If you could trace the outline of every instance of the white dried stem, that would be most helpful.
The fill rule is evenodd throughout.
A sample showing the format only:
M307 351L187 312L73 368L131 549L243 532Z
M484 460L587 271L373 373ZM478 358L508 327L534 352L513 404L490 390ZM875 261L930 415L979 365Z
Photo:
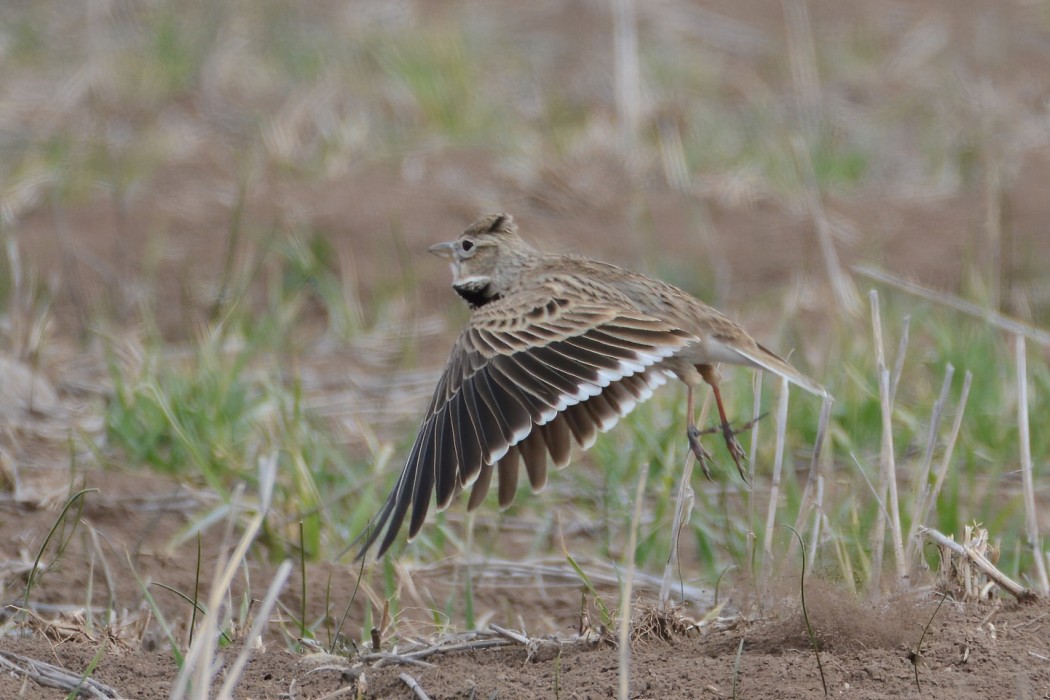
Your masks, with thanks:
M799 122L802 131L811 143L815 140L819 129L822 111L822 93L820 83L816 50L806 0L784 0L783 4L786 28L788 55L790 64Z
M889 371L883 368L880 374L880 397L882 409L882 457L881 461L885 493L888 493L888 501L891 535L898 578L903 580L908 576L904 552L897 483L891 419L892 409L890 402Z
M919 527L919 534L933 541L939 546L948 550L974 565L999 586L1019 599L1028 600L1037 597L1035 593L1012 580L973 547L961 545L934 528Z
M672 531L671 545L660 588L659 601L661 606L665 607L669 600L671 582L673 578L674 565L678 558L678 544L681 530L690 517L695 499L691 483L691 478L695 457L691 450L687 450L676 500ZM709 409L712 394L708 393L702 406L699 419L694 425L704 425ZM691 421L693 417L687 415L687 421Z
M892 404L894 403L901 376L903 371L903 367L910 335L910 330L911 316L904 316L902 332L898 347L898 350L891 379L891 390L890 395Z
M774 463L763 543L762 575L759 580L765 581L765 572L772 559L772 538L775 524L786 439L786 425L788 409L789 387L786 378L781 378L779 383L778 400L776 415L776 442Z
M885 506L886 497L885 462L885 427L883 427L882 455L880 459L880 474L879 485L876 491L876 499L884 505L877 514L872 540L872 570L876 579L881 575L885 546L885 538L888 516ZM873 341L876 358L876 377L881 390L881 376L885 366L885 361L881 315L879 311L879 298L876 290L870 290L869 295L873 329Z
M912 282L907 281L876 268L868 266L854 266L853 270L859 274L930 301L941 304L978 318L995 327L1016 335L1020 335L1041 345L1050 347L1050 332L1032 326L1001 314L993 310L964 300L954 295L927 288Z
M798 516L795 523L795 529L801 531L803 523L808 516L808 512L813 498L814 488L823 477L821 464L824 443L826 438L830 422L830 413L832 401L830 395L824 395L813 452L811 458L810 467L799 510ZM793 539L791 552L794 553L798 541Z
M430 700L429 696L416 680L410 675L404 672L399 674L399 679L410 689L417 700Z
M259 459L259 508L246 526L241 537L233 551L221 558L216 565L209 596L208 607L210 615L187 652L171 696L175 700L179 700L188 694L192 697L207 697L215 675L218 671L213 662L216 656L221 629L225 615L230 609L229 594L234 577L242 565L248 549L262 525L272 498L278 460L275 453ZM230 541L240 495L239 490L234 496L229 520L223 542Z
M816 498L812 529L810 537L810 550L811 554L807 559L807 568L811 570L818 554L819 549L823 511L824 483L823 475L818 475L816 487Z
M949 393L952 379L954 375L954 367L948 362L940 393L932 409L926 445L922 461L918 472L915 491L915 500L913 506L913 513L917 515L924 512L924 507L930 491L929 476L940 423ZM907 540L907 562L913 562L917 543L915 536L919 523L919 519L913 519Z
M625 554L627 571L624 582L621 588L618 671L619 675L619 700L630 700L630 650L631 600L635 568L635 554L638 526L641 521L645 487L649 470L649 463L645 462L642 466L637 488L629 535L628 545Z
M752 488L747 491L748 511L748 547L749 561L754 562L754 552L757 542L755 531L757 500L754 486L756 482L756 464L759 439L761 408L762 370L758 370L754 373L753 382L753 401L752 428L750 433L749 462L749 480ZM749 567L752 577L754 573L753 568Z
M965 373L963 385L955 418L946 448L939 466L936 472L934 484L923 504L922 510L917 512L917 522L923 523L928 521L933 506L945 481L947 472L950 466L955 446L961 429L961 425L968 399L973 376L969 370Z
M234 662L225 674L225 681L217 697L223 700L232 700L236 687L239 683L249 658L259 641L264 630L270 623L270 614L277 601L277 597L283 589L292 570L292 560L285 559L280 565L255 616L253 624L242 648Z
M532 643L531 639L525 635L515 631L490 623L489 628L501 636L526 646Z
M1025 336L1018 334L1015 339L1018 399L1018 422L1021 463L1026 519L1026 528L1028 541L1033 550L1038 584L1043 595L1050 595L1050 583L1040 534L1036 507L1029 425Z
M613 6L614 12L615 96L621 132L621 144L624 154L629 157L633 154L637 141L638 128L641 120L641 83L637 31L636 13L634 0L614 0Z

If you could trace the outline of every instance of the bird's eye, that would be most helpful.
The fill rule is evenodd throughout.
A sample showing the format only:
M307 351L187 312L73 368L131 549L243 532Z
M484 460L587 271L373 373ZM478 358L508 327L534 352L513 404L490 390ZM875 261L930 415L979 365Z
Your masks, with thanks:
M463 251L468 252L474 247L473 241L469 240L464 240L461 245Z

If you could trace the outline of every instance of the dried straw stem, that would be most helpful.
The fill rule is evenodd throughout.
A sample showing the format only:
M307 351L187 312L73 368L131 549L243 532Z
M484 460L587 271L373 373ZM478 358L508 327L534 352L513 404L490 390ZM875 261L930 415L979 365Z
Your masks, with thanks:
M765 573L772 559L772 537L774 529L778 504L786 437L786 425L788 410L789 386L786 379L780 378L777 409L775 414L777 431L774 463L763 543L763 555L760 580L765 583Z
M898 578L904 579L907 574L904 552L896 476L896 471L892 427L892 404L890 384L890 374L885 361L882 327L878 293L873 289L869 294L870 298L882 420L882 436L880 462L880 481L879 492L886 501ZM877 565L873 567L876 577L881 571L882 558L886 521L881 510L876 523L876 547L875 551L878 556Z
M1041 592L1045 595L1050 595L1050 581L1047 574L1046 555L1043 549L1038 522L1038 514L1036 508L1029 424L1026 357L1026 347L1024 335L1017 334L1015 341L1018 391L1018 421L1022 476L1026 517L1026 528L1028 541L1033 550L1038 583Z
M984 556L971 547L962 545L935 529L922 527L918 530L920 535L933 541L939 546L949 550L955 554L968 560L979 568L990 579L1016 597L1021 600L1031 600L1037 597L1037 594L1014 581L1002 572Z
M863 276L930 301L944 305L980 319L1001 330L1024 337L1046 347L1050 347L1050 332L1032 326L989 309L944 292L933 290L915 283L904 280L874 267L866 266L854 266L853 270Z
M642 466L637 488L627 548L625 554L627 571L621 590L618 662L619 690L618 695L621 700L630 700L630 651L631 601L635 568L635 551L637 544L638 525L641 520L645 487L649 470L649 463L645 462Z

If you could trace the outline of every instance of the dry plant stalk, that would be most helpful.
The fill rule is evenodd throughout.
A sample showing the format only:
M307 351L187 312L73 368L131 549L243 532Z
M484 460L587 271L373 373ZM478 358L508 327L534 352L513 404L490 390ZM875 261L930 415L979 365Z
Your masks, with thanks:
M636 13L634 0L613 0L614 20L615 97L621 132L621 146L629 163L636 148L638 130L641 119L641 81L638 48Z
M872 540L872 572L881 573L885 551L885 539L887 524L889 517L885 504L886 500L884 472L884 460L880 457L880 473L879 486L876 488L869 483L877 500L881 506L877 513ZM881 327L877 326L876 341L877 355L881 357ZM881 373L879 369L884 363L877 361L876 374L881 379ZM881 381L879 383L881 389Z
M501 633L470 632L463 635L448 635L429 645L420 644L412 650L398 653L388 652L371 653L357 656L356 661L362 663L375 663L376 669L392 665L407 665L427 668L434 665L421 661L434 655L455 653L488 649L508 646L519 643L517 640L507 638ZM539 644L544 640L531 639L530 644Z
M233 663L225 673L225 681L217 697L223 700L232 700L235 690L241 679L249 658L257 643L261 644L261 640L264 629L270 622L270 615L277 602L277 598L284 588L293 567L291 560L285 559L280 565L261 603L255 613L255 618L245 642Z
M1044 594L1050 594L1050 579L1047 572L1047 553L1043 552L1037 524L1032 475L1027 399L1026 358L1024 341L1030 339L1045 347L1050 347L1050 333L953 295L930 289L897 277L876 268L867 266L854 266L854 270L859 274L930 301L944 305L982 320L999 329L1015 335L1018 388L1019 440L1020 444L1026 515L1027 536L1034 553L1039 584ZM939 490L949 462L947 458L942 462L933 491L925 503L922 521L926 519ZM970 373L968 371L957 422L961 417L969 387ZM957 430L953 425L953 433L957 436ZM954 434L950 446L955 444Z
M1021 463L1026 519L1026 526L1028 543L1032 548L1035 561L1038 584L1043 595L1050 595L1050 581L1047 573L1046 558L1039 530L1036 506L1030 438L1028 407L1026 355L1025 337L1019 333L1016 337L1016 357L1018 392L1018 420Z
M621 588L621 599L620 604L621 616L619 634L618 664L619 682L619 700L630 700L630 650L631 600L635 567L635 549L637 545L637 535L638 525L641 520L645 486L649 471L649 463L645 462L641 467L629 535L628 544L625 555L627 570L624 582Z
M430 700L430 697L414 678L405 672L399 673L399 678L413 693L417 700Z
M871 308L882 421L882 436L880 462L880 483L878 492L886 505L888 512L898 578L903 580L907 574L900 518L892 428L892 407L890 383L890 376L885 360L879 298L876 290L871 290L869 294ZM873 571L877 574L881 573L886 524L885 512L880 509L876 525L875 557L873 557Z
M953 295L935 290L907 281L871 266L853 266L853 270L863 276L930 301L944 305L980 319L1001 330L1017 335L1021 335L1045 347L1050 347L1050 332L1027 324Z
M933 449L937 447L937 438L941 425L941 419L944 415L944 408L948 402L948 395L951 388L951 380L955 373L955 367L949 362L944 371L944 380L941 384L941 392L933 403L929 419L929 429L926 435L926 448L923 452L922 459L916 479L915 499L911 504L911 526L908 530L906 558L909 564L916 563L916 548L919 544L916 535L920 524L925 522L924 509L929 492L929 472L933 462Z
M916 507L914 511L915 515L909 537L909 552L907 560L911 562L915 561L917 554L914 548L918 546L917 532L921 524L928 521L932 509L944 484L961 428L961 424L966 408L973 377L972 373L968 369L965 374L958 406L947 445L935 475L935 479L932 489L928 483L928 473L924 473L920 482L923 486L917 499Z
M687 635L692 629L700 630L705 623L709 625L712 620L717 618L717 611L712 618L710 610L702 620L694 620L683 615L681 606L658 607L647 604L640 603L635 606L636 610L635 618L631 628L631 641L671 641L677 637ZM724 605L721 604L714 609L719 612Z
M814 514L810 538L810 550L814 555L807 558L806 567L803 571L804 576L812 566L812 560L816 558L816 553L820 543L822 518L823 514L824 482L823 475L818 475L816 489L817 494L814 506Z
M760 571L760 581L764 584L766 580L766 571L772 559L772 537L776 519L786 437L786 425L788 410L789 387L786 379L781 378L779 383L778 402L775 416L776 424L776 431L775 454L765 529L763 540L763 556Z
M883 493L888 493L891 535L898 579L904 580L907 576L907 568L904 554L902 530L892 429L892 408L889 385L889 372L884 368L880 374L880 400L882 412L882 429L883 433L882 446L882 477L884 481Z
M903 324L892 376L891 379L890 403L893 404L895 400L896 394L903 371L903 367L910 335L911 315L903 317Z
M759 437L760 419L761 415L762 371L758 370L753 375L753 409L751 425L749 453L749 481L752 486L746 493L748 512L748 524L747 547L748 561L753 563L755 559L755 549L757 545L757 537L755 531L757 500L754 485L756 481L756 465ZM748 572L752 579L752 585L756 585L753 577L756 573L751 565Z
M948 443L935 477L935 483L925 504L923 514L923 522L929 517L929 513L933 506L945 481L947 473L961 429L961 425L967 404L973 378L972 372L967 370L965 374L957 412L952 428Z
M925 495L928 490L928 481L941 420L949 397L952 380L955 372L954 366L949 362L946 367L944 379L939 395L932 408L927 437L923 458L916 476L916 507L914 512L921 513L921 508ZM909 538L914 534L916 525L914 522Z
M796 531L801 531L805 520L810 509L815 507L819 514L822 508L823 500L824 475L822 465L824 455L823 448L829 427L831 405L833 401L829 395L823 398L813 452L811 458L809 471L795 525ZM791 551L793 556L797 544L797 540L792 540ZM811 546L811 551L815 551L817 541L812 541ZM814 490L817 495L814 499Z
M229 593L233 580L269 510L276 478L278 459L275 453L259 459L259 503L255 514L245 527L244 532L233 551L222 556L217 563L212 581L208 604L210 616L202 633L197 636L187 651L183 665L176 679L171 697L176 700L188 697L207 697L214 675L218 670L214 664L225 611L229 609ZM223 547L232 540L234 523L238 512L240 489L234 496L226 531L223 537ZM276 596L290 572L290 563L280 582L281 568L266 597L271 608L276 601ZM260 619L265 624L269 610L259 612L251 635L259 634ZM228 675L222 690L232 692L231 680L234 684L239 678L238 674ZM250 650L253 637L249 636L245 641L245 648Z
M446 558L432 563L407 565L399 575L424 583L431 579L445 581L461 575L462 570L471 567L476 576L475 585L499 586L501 590L510 591L523 588L534 589L538 587L579 590L579 576L563 557L548 557L539 559L511 560L479 556L470 558L464 557ZM617 563L606 558L576 560L580 565L586 567L589 580L596 585L617 587L622 580L622 571ZM712 598L709 590L687 583L679 583L678 588L685 599L707 605ZM662 577L638 569L634 576L635 584L656 591L660 588ZM426 599L417 597L416 602L421 605L426 604ZM402 599L413 594L402 591Z
M85 677L79 672L71 672L49 663L11 652L0 650L0 668L15 676L24 676L42 686L55 688L74 697L88 695L98 698L115 698L123 696L119 691L90 677Z
M660 606L666 606L669 600L671 583L673 576L674 565L678 558L678 544L681 530L690 519L695 499L691 485L691 478L695 457L691 450L687 450L675 505L671 545L660 588L659 599ZM696 424L701 425L705 424L711 401L711 394L707 393ZM692 416L688 416L687 420L692 420Z
M811 138L817 135L822 110L822 94L819 76L816 48L805 0L784 0L783 4L788 45L788 54L800 123L802 131Z
M941 572L950 582L962 585L968 600L976 600L989 594L987 584L982 584L978 577L978 571L990 580L1022 601L1031 601L1038 598L1038 594L1012 580L997 568L988 558L988 531L978 526L966 526L966 541L961 544L937 530L923 527L919 529L919 534L931 540L938 546L942 561ZM971 565L978 570L974 571Z

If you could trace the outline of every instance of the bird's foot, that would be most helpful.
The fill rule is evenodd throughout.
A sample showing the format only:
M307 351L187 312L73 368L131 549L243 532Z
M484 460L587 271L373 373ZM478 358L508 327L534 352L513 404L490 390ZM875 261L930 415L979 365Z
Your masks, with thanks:
M721 430L728 450L738 470L738 472L745 483L749 483L746 470L744 468L743 464L747 462L746 454L736 437L736 432L728 422L721 426Z
M705 459L710 461L711 455L699 442L700 436L720 432L723 436L728 450L736 466L741 477L746 483L750 483L743 465L747 462L746 454L736 437L738 434L748 431L760 420L769 414L764 413L735 430L728 422L716 427L709 428L702 431L691 425L688 430L690 446L704 470L706 476L710 479L709 468Z
M712 478L709 464L712 457L700 441L700 437L703 433L694 425L687 426L687 435L690 448L701 467L705 476L710 481L714 480Z

